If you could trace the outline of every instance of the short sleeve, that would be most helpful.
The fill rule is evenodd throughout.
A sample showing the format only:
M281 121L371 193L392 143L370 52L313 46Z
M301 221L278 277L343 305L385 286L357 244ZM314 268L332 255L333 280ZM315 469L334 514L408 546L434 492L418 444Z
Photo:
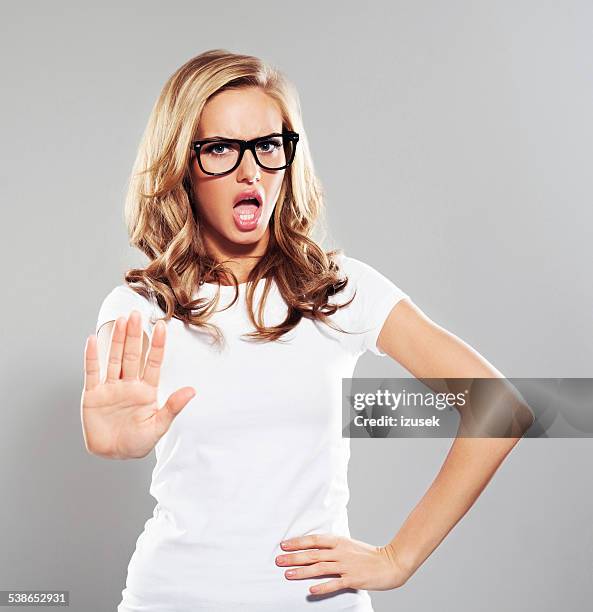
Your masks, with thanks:
M355 331L359 333L360 351L369 350L379 356L387 356L377 346L377 341L384 323L394 306L404 298L409 298L408 294L387 277L371 266L357 259L342 254L338 261L352 284L352 294L356 289L356 296L351 305L353 307L351 320L354 324Z
M114 320L122 316L128 317L133 310L137 310L141 313L142 327L150 340L152 333L152 329L156 321L155 317L156 311L154 304L150 301L137 293L126 284L115 287L105 298L100 307L96 325L95 332L98 333L100 327L107 322Z

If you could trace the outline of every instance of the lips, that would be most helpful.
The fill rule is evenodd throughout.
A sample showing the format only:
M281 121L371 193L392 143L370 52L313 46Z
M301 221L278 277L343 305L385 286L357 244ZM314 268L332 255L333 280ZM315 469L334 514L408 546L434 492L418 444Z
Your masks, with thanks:
M263 192L258 189L247 189L236 195L233 202L233 217L235 225L241 232L248 232L257 228L262 216L264 197Z
M255 229L258 225L262 216L263 206L256 204L254 200L250 200L247 202L241 201L233 208L233 219L236 227L241 231L250 231Z
M261 206L264 200L264 196L260 191L256 189L246 190L240 193L234 198L233 203L234 208L240 203L245 204L250 204L254 205ZM246 199L249 202L245 202Z

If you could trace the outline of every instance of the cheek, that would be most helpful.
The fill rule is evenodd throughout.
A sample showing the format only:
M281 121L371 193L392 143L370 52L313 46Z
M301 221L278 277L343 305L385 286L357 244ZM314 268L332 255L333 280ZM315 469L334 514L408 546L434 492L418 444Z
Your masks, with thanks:
M266 190L266 194L271 198L270 202L276 203L277 199L282 187L284 176L271 176L269 182L265 185Z
M197 201L197 205L199 210L211 217L224 210L226 204L230 203L233 191L229 186L220 181L212 181L206 180L198 183L194 191Z

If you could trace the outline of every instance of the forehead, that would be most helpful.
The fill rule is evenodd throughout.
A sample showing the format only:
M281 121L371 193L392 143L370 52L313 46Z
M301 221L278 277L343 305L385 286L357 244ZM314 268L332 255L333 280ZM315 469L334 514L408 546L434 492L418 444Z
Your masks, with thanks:
M200 117L197 138L209 138L215 136L220 136L247 140L271 133L282 131L282 116L280 108L274 99L259 88L251 87L234 90L226 90L212 97L205 106Z

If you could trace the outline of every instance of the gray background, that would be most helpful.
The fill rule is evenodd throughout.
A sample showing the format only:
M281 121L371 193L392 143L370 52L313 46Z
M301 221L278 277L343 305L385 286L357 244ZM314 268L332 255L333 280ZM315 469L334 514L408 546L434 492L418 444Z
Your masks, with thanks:
M84 450L79 408L85 338L92 333L101 299L121 280L124 270L145 260L128 247L123 218L124 187L148 113L167 77L181 64L204 49L220 47L259 55L280 67L297 85L317 170L326 189L331 243L377 268L404 289L431 318L472 345L508 377L589 377L593 361L591 257L593 5L589 2L494 1L490 2L199 2L189 2L3 3L0 63L2 70L2 192L4 271L2 310L2 413L0 469L0 589L69 588L73 611L113 611L120 598L129 557L155 502L147 493L155 454L141 461L108 461L88 455ZM591 439L524 439L508 457L472 509L403 588L371 594L377 610L529 611L586 610L593 597ZM389 541L437 474L451 440L352 440L350 521L352 536L378 545ZM390 359L367 354L358 362L357 376L402 376L406 372Z

